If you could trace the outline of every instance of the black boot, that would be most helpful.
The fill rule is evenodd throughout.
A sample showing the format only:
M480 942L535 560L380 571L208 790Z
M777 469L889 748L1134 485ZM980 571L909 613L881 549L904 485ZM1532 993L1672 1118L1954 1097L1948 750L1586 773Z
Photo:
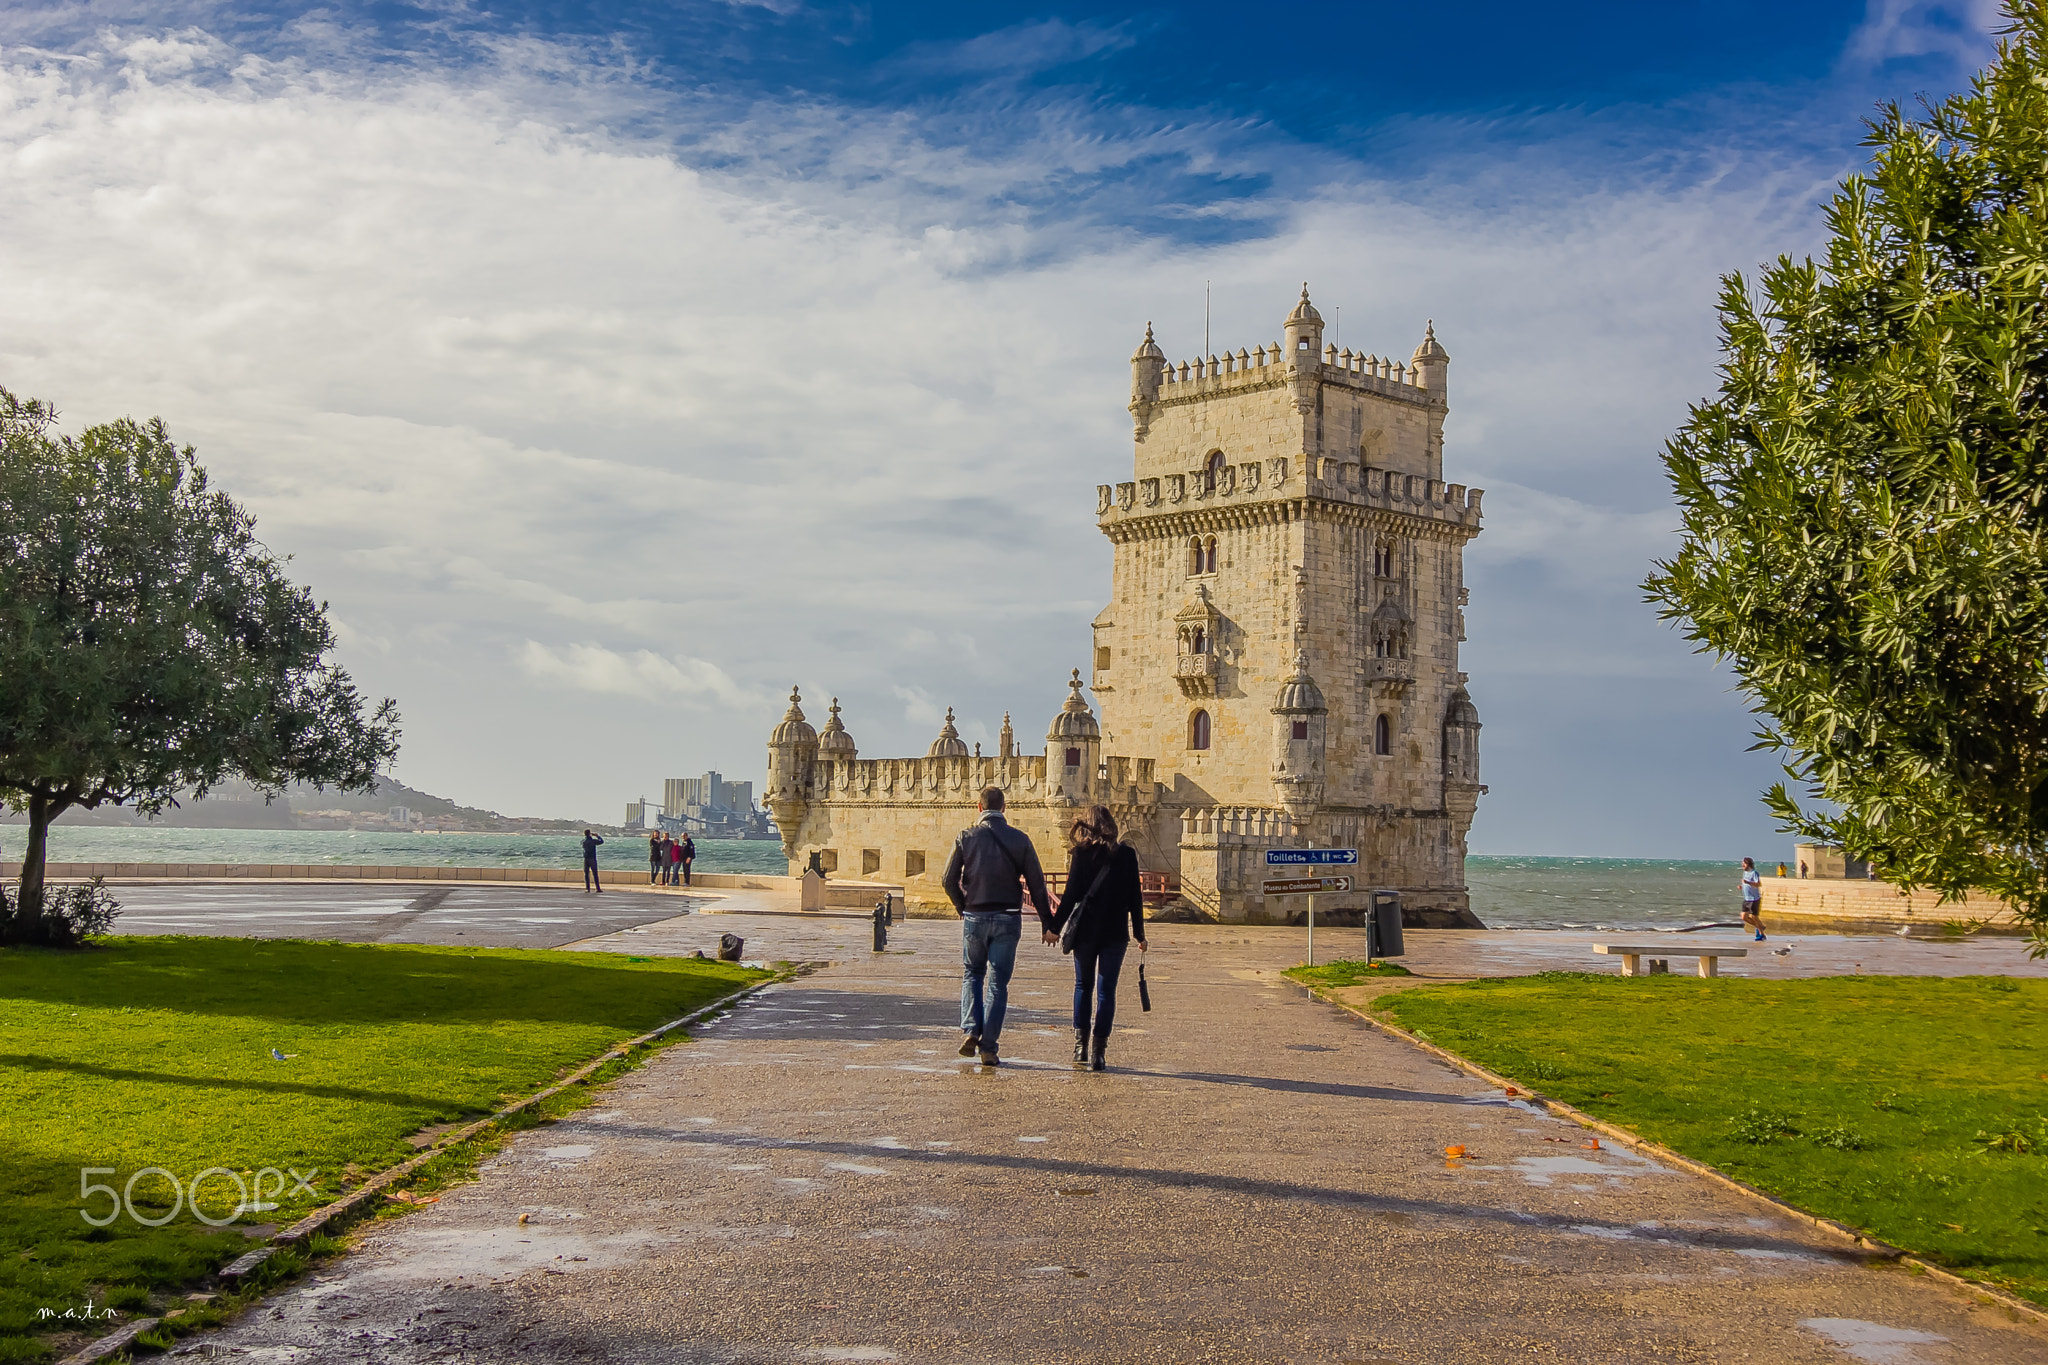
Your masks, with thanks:
M1107 1039L1106 1035L1094 1037L1092 1059L1090 1067L1092 1071L1106 1071L1106 1047Z
M1089 1034L1087 1029L1075 1028L1073 1061L1076 1066L1086 1066L1089 1062Z

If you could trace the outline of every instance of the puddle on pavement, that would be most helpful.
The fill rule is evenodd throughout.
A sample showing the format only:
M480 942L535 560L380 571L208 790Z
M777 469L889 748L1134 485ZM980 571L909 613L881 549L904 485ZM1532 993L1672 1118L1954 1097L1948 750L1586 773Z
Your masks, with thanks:
M1852 1357L1869 1365L1918 1365L1930 1358L1917 1347L1945 1344L1948 1338L1933 1333L1893 1327L1864 1320L1833 1318L1803 1319L1799 1325L1821 1336Z
M1662 1172L1662 1168L1648 1160L1628 1153L1603 1150L1600 1155L1610 1157L1612 1161L1595 1160L1593 1155L1521 1156L1513 1159L1513 1168L1528 1184L1546 1187L1552 1186L1556 1177L1574 1175L1595 1175L1615 1179Z

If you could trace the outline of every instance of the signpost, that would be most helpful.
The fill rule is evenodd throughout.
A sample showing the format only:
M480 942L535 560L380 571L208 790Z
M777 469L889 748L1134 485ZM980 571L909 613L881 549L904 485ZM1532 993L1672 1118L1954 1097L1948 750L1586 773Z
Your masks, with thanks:
M1357 849L1276 849L1267 850L1265 860L1268 868L1299 868L1305 870L1292 876L1270 877L1264 883L1265 894L1307 894L1307 965L1313 966L1314 895L1318 892L1348 892L1352 887L1351 876L1308 874L1305 869L1336 866L1355 866L1359 861Z

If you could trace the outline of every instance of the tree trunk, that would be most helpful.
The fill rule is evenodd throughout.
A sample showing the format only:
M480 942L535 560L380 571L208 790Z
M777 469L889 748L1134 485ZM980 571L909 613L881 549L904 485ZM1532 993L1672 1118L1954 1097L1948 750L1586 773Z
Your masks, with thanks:
M18 941L32 941L33 928L41 917L44 893L48 828L57 815L68 803L31 789L28 805L28 837L20 874L13 923L6 937Z

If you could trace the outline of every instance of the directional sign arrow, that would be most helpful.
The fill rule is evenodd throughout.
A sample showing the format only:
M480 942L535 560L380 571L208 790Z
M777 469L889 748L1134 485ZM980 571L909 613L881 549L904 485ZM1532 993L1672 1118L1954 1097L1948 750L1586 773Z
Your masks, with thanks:
M1338 865L1355 865L1359 861L1357 849L1276 849L1266 850L1265 861L1267 866Z

